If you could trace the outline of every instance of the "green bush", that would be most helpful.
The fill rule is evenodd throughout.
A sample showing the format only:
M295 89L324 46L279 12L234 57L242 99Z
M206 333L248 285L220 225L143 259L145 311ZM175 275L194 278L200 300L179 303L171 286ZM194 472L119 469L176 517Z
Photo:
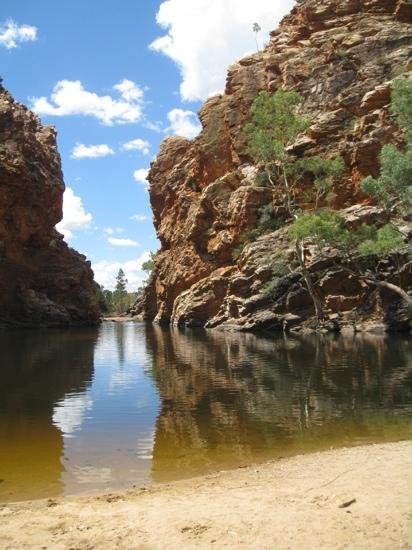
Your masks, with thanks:
M361 189L367 194L375 198L379 204L387 210L404 212L409 210L412 204L412 79L398 78L393 83L391 103L391 113L397 124L405 131L406 139L406 145L404 153L391 143L383 146L380 155L380 175L376 178L370 176L361 181Z

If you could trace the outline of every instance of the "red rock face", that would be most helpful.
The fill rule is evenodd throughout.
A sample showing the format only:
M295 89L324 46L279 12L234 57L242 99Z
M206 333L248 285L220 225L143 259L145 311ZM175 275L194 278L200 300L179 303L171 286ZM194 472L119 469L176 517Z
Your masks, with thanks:
M370 174L376 175L379 169L378 155L383 144L390 142L401 143L402 135L389 121L390 80L411 68L409 59L411 39L409 3L392 0L301 0L271 36L271 41L265 50L241 60L229 67L225 93L207 100L199 114L203 129L194 141L173 137L164 142L149 174L151 201L156 229L161 245L151 282L134 312L157 322L214 326L223 323L247 325L249 312L254 308L247 301L261 304L259 289L270 277L270 265L279 250L287 250L288 246L282 231L265 236L246 249L236 262L232 257L234 248L239 244L242 233L255 227L259 208L271 201L281 216L283 202L278 189L256 186L253 162L247 153L247 144L243 128L248 119L251 102L260 90L275 91L280 88L298 91L305 99L303 111L313 122L310 128L291 148L296 155L341 155L346 165L345 179L335 187L335 208L342 209L358 204L360 209L368 200L359 191L359 180ZM346 293L342 280L333 291L329 304L351 304L364 298L361 288L355 296ZM286 297L282 313L296 312L297 296Z
M55 132L53 128L42 126L34 114L18 103L0 86L0 326L55 326L77 324L97 324L100 314L95 295L95 285L90 265L86 258L67 246L62 237L53 227L62 219L62 201L64 186L59 155L56 146Z

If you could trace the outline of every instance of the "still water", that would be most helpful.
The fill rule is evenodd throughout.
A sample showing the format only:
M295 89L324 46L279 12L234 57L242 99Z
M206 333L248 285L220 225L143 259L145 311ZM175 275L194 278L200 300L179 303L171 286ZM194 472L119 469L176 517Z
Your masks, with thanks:
M412 437L412 343L407 338L367 335L345 338L335 336L287 337L261 337L245 334L167 329L131 322L105 323L98 329L86 329L8 332L0 334L0 501L97 492L192 476L216 470L309 451L376 441L390 441Z

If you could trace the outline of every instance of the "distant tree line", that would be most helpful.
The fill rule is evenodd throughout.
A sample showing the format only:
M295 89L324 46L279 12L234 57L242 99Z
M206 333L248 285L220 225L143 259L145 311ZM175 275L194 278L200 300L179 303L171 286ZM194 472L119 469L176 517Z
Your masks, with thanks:
M128 281L124 272L123 269L120 268L116 277L116 284L114 290L105 289L102 285L98 285L97 295L101 311L105 315L121 315L127 312L136 301L139 296L144 290L144 285L137 289L137 291L129 292L127 290ZM150 252L150 258L142 264L142 270L146 272L150 276L151 273L154 267L155 253Z

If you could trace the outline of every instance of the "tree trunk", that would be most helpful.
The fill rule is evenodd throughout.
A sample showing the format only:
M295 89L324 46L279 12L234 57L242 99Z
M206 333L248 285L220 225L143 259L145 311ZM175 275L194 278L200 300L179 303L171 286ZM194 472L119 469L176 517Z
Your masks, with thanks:
M315 290L310 274L307 269L305 264L304 255L303 244L298 240L295 245L297 257L301 268L306 285L313 302L317 319L319 321L325 318L321 302Z
M412 311L412 298L400 287L392 283L387 282L368 278L369 277L359 277L364 280L366 283L374 285L380 288L384 288L393 292L399 295L406 303Z
M294 217L294 214L292 206L292 201L291 192L287 176L285 171L283 168L282 173L283 171L284 186L286 195L287 207L288 210L291 217Z
M389 282L376 279L356 273L356 272L344 265L334 263L335 266L343 269L355 277L366 282L367 284L375 286L379 288L384 288L393 292L397 294L402 298L412 311L412 297L408 295L406 291L399 286Z

